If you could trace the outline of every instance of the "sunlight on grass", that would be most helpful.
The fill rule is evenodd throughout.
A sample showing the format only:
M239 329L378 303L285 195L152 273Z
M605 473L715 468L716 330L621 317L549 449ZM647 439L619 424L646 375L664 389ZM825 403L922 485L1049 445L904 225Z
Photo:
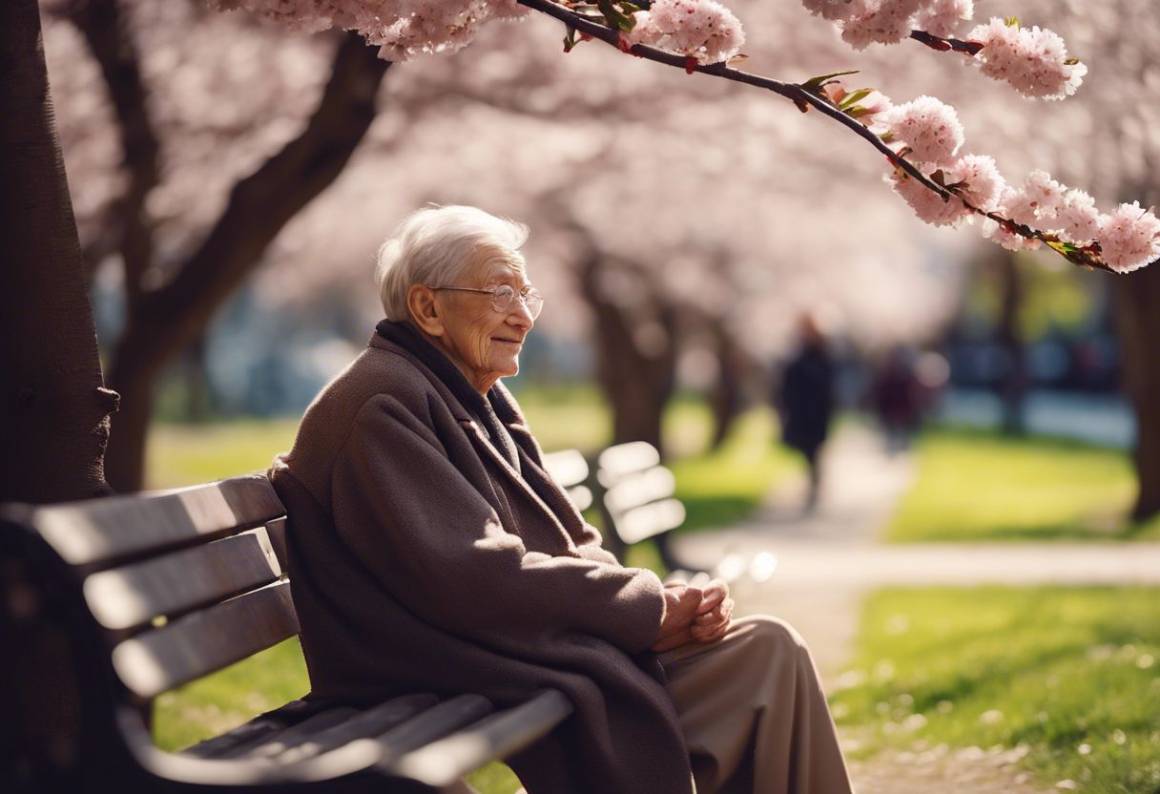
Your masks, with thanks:
M174 750L181 749L231 729L264 712L303 696L309 689L305 665L298 641L295 637L217 673L159 697L155 703L153 728L155 740L161 749Z
M1158 588L1068 588L890 589L873 594L865 604L855 663L838 680L839 688L831 698L836 719L863 742L862 755L887 746L915 752L938 752L940 746L1012 750L1049 785L1062 780L1075 780L1083 791L1153 794L1160 789L1160 620L1157 616Z
M681 531L690 531L723 526L744 519L755 510L777 480L799 470L801 466L794 455L773 441L775 437L775 421L769 410L753 410L740 418L736 427L721 448L712 453L678 459L671 464L677 483L677 497L686 505L687 519Z
M1127 453L1070 441L1039 438L1011 439L988 433L970 431L932 430L923 435L916 448L917 476L887 530L886 537L893 542L940 541L1160 538L1160 520L1140 528L1124 521L1134 492L1134 480Z

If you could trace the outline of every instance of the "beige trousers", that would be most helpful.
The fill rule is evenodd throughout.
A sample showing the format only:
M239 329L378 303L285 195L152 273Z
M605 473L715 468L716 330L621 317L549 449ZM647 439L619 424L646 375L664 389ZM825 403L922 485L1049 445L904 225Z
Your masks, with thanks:
M668 688L675 703L691 756L698 794L849 794L852 790L834 726L812 657L800 635L785 622L762 615L738 619L721 640L707 645L691 644L660 655L668 676Z

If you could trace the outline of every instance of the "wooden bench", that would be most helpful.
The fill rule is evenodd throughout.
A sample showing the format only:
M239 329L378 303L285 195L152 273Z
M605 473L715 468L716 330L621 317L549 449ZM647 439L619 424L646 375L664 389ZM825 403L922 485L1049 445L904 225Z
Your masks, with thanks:
M703 569L679 558L672 546L672 531L683 525L686 517L685 507L675 496L676 485L673 472L661 464L658 449L646 442L629 442L606 448L597 458L595 476L606 546L623 561L628 546L650 539L654 542L671 579L684 580L719 578L733 584L747 575L752 581L761 582L770 578L777 564L776 557L767 551L751 556L725 551L711 569Z
M222 792L302 790L399 792L469 791L459 780L468 772L534 742L571 714L572 706L559 692L546 691L514 709L496 710L484 697L466 692L453 698L418 692L362 709L297 700L184 752L164 752L153 744L148 725L153 699L296 635L299 630L285 570L286 513L267 478L253 475L180 490L39 507L11 505L0 506L0 615L7 681L19 703L7 702L1 776L5 791ZM48 731L33 724L39 714L61 714Z

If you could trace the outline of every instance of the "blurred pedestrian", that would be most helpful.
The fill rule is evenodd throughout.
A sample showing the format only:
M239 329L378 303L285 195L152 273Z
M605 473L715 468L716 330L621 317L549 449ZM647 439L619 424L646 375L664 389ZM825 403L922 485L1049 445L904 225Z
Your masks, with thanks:
M904 346L898 345L891 350L875 375L870 395L873 410L886 439L887 449L892 455L907 449L913 436L920 426L925 402L923 388L916 374L911 355Z
M835 405L834 391L835 367L825 336L813 316L805 312L798 320L799 347L785 368L774 396L774 403L780 418L783 443L801 453L805 458L808 468L809 482L804 508L806 512L811 512L816 508L821 486L820 454L828 433Z

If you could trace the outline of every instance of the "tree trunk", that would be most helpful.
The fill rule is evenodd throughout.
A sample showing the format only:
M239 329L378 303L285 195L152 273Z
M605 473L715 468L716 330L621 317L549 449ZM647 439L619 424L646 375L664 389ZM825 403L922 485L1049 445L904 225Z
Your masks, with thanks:
M1160 338L1160 264L1154 263L1148 267L1127 275L1113 277L1117 304L1117 315L1125 388L1134 408L1137 426L1137 433L1134 460L1137 474L1138 492L1132 511L1132 519L1143 521L1160 514L1160 358L1155 349L1156 340Z
M376 116L378 90L390 63L377 58L377 50L352 33L347 35L338 48L330 78L315 112L302 133L256 171L235 185L225 210L205 240L167 285L138 297L113 355L109 379L129 401L130 395L151 405L152 387L163 366L206 329L214 313L260 263L265 250L285 225L338 177ZM115 421L107 462L109 483L119 491L139 490L143 484L145 462L145 441L151 412L127 407Z
M1023 435L1025 431L1025 420L1024 411L1028 380L1025 349L1019 324L1019 317L1024 295L1024 286L1016 257L1010 252L1002 251L997 261L1000 286L1000 314L996 331L999 344L1004 353L1005 365L1000 391L1002 406L1002 430L1005 435Z
M0 197L0 217L5 227L4 261L0 271L0 370L3 374L0 438L4 461L0 466L0 500L48 502L92 497L107 492L103 464L110 415L116 408L116 395L104 387L84 268L52 110L36 0L4 0L0 5Z
M709 449L716 450L725 442L744 406L743 389L745 377L745 355L721 318L715 318L710 324L718 366L718 375L708 398L713 418L713 428Z
M662 428L664 410L675 391L677 351L676 347L677 313L672 307L659 300L647 311L629 313L626 309L610 301L602 292L599 283L603 257L592 249L581 263L578 272L581 293L593 312L596 338L598 382L611 408L613 423L613 444L644 440L656 447L663 457L665 452ZM637 334L639 329L632 321L653 313L655 344L642 345Z

